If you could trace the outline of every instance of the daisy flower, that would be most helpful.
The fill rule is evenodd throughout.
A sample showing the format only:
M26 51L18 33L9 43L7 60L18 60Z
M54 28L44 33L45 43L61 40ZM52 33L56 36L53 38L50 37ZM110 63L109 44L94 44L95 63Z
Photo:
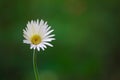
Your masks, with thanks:
M47 46L53 47L53 45L49 43L53 40L55 40L55 38L52 38L56 35L54 34L50 34L55 30L51 29L51 26L48 26L46 21L45 23L43 20L39 21L40 20L34 21L33 20L30 22L28 22L27 26L24 30L23 28L23 36L25 39L24 38L23 43L30 44L30 49L35 49L33 50L37 49L39 52L42 48L42 50L46 50L44 49L48 47Z

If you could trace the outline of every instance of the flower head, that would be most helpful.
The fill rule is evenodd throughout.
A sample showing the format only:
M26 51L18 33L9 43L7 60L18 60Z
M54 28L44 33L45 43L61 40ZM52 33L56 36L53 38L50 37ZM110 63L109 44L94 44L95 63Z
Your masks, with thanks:
M48 26L46 21L45 23L43 20L39 21L40 20L34 21L33 20L30 22L28 22L27 26L24 30L23 28L23 36L25 39L24 38L23 43L30 44L30 49L37 49L39 52L41 48L43 50L48 47L45 46L48 46L53 47L53 45L48 42L51 42L53 40L54 40L56 39L52 37L56 36L54 34L50 34L54 31L53 29L51 30L50 31L51 27L52 26Z

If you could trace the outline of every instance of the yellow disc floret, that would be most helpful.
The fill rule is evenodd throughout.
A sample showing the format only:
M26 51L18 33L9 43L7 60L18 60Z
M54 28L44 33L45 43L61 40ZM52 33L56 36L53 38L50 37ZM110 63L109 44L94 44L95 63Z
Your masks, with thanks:
M33 35L31 38L31 40L32 44L37 45L40 43L41 43L41 37L40 36L36 34L37 35Z

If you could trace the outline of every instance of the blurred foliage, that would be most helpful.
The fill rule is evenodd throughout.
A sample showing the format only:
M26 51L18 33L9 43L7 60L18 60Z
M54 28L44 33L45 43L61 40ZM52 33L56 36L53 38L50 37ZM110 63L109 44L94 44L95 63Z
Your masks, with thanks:
M1 62L0 71L0 80L34 80L34 75L32 65L32 50L29 49L29 45L23 44L23 28L25 28L27 22L31 20L42 19L49 22L47 23L55 30L54 32L56 40L51 43L55 46L52 48L48 47L45 51L38 52L38 64L40 75L41 80L120 80L120 65L119 61L120 53L120 16L120 0L10 0L12 1L6 0L0 0L0 57L0 64Z

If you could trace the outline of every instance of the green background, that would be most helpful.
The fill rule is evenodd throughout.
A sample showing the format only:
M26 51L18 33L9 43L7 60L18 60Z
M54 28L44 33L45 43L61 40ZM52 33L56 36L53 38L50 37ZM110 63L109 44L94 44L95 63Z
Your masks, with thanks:
M44 51L37 52L38 54L38 67L40 75L40 80L120 80L120 23L120 0L0 0L0 80L35 80L33 71L32 62L32 56L33 50L30 50L30 45L23 44L23 30L26 26L27 22L33 20L42 19L48 22L48 25L52 26L52 30L53 28L56 40L51 43L55 46L53 48L49 47Z

